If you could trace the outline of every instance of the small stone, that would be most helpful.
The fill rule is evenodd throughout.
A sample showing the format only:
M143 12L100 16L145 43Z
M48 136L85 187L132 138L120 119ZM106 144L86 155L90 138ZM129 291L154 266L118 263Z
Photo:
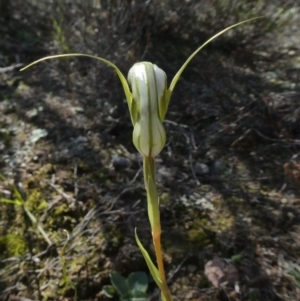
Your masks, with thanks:
M187 267L188 271L191 272L195 272L197 270L197 266L189 264Z
M194 167L194 168L196 175L207 175L209 172L209 168L206 164L202 163L196 163Z
M224 171L226 167L226 165L224 161L225 160L215 160L213 166L215 172L220 173Z
M113 167L117 169L123 169L127 168L131 166L131 161L127 158L120 156L115 156L114 158L113 156L112 163Z
M216 257L214 259L210 261L205 264L205 273L210 282L217 288L223 288L227 286L233 286L238 282L239 278L238 270L232 265L222 258Z

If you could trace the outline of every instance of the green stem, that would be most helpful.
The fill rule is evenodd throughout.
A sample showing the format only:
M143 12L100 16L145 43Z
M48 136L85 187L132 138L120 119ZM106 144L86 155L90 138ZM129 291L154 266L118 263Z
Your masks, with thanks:
M161 244L161 225L160 221L159 200L157 191L156 186L156 175L155 158L151 157L143 157L144 176L145 186L147 192L147 196L148 214L151 226L153 241L156 257L160 278L163 284L162 293L164 300L168 301L172 301L172 297L169 290L166 279L163 261L162 251Z

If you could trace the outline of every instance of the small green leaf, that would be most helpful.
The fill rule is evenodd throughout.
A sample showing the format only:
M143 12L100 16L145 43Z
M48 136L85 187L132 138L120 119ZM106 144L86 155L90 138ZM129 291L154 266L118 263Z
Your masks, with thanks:
M232 256L231 259L232 261L237 263L241 261L242 259L242 254L236 254Z
M135 272L133 273L132 273L128 276L127 281L129 289L132 295L135 295L135 293L146 292L148 287L148 278L146 273L144 272Z
M4 203L9 204L21 206L24 204L22 203L18 200L12 200L4 198L1 198L0 201L0 203Z
M290 275L295 279L296 284L299 289L300 287L300 271L299 273L300 268L298 271L296 268L297 267L292 268L288 273Z
M147 293L143 291L136 291L132 294L132 298L147 298Z
M12 201L15 202L15 205L22 205L24 204L24 200L21 194L15 185L10 185L14 192L15 196L17 200L15 201L16 200ZM0 180L1 180L5 181L6 179L5 178L1 173L0 176Z
M146 292L136 291L133 295L132 293L131 300L132 301L146 301L148 300L148 296Z
M113 286L109 285L104 285L106 286L103 286L102 290L105 296L109 298L113 298L116 293L116 291Z
M111 282L114 287L120 295L124 298L126 298L130 296L130 292L128 287L126 279L123 276L116 272L111 272L110 274Z
M153 263L148 253L141 243L139 239L137 234L137 230L135 228L135 235L136 241L140 250L141 251L144 258L152 276L154 280L158 286L162 291L163 287L163 283L161 279L160 280L159 272L157 268Z

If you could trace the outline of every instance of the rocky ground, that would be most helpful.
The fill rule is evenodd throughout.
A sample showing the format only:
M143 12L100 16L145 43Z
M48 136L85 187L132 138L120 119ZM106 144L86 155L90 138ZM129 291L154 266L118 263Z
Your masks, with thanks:
M137 227L142 241L151 250L151 242L141 168L141 159L131 142L132 126L122 89L114 70L88 59L78 58L48 61L19 73L20 66L47 55L74 52L96 54L111 60L126 74L135 61L147 60L155 63L168 73L169 82L188 56L209 37L231 24L258 15L266 17L235 29L214 41L191 62L175 89L165 123L168 139L167 145L157 160L166 269L174 300L244 300L251 301L300 300L300 157L300 45L300 10L295 1L224 1L168 0L144 1L122 0L75 1L1 0L0 8L0 190L0 300L108 300L102 293L102 286L109 283L109 271L117 271L125 276L134 271L148 271L134 240L134 228ZM149 300L159 300L155 284L150 283Z

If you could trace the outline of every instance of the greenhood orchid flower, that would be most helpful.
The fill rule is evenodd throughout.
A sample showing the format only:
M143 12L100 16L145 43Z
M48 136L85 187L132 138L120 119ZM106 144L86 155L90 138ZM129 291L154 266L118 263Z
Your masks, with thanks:
M131 114L133 117L133 124L134 128L133 135L133 142L138 151L144 156L149 157L154 157L158 155L164 147L166 140L166 135L164 127L162 123L164 119L166 111L165 107L166 101L167 81L167 77L165 72L154 64L147 62L143 62L139 63L136 63L130 70L128 74L128 81L130 86L131 86L133 98L135 101L135 105L132 109Z
M155 158L162 150L166 142L166 133L163 124L168 108L171 96L178 81L183 71L200 50L212 41L229 30L242 24L258 18L252 18L228 27L215 35L208 40L195 51L189 57L176 74L170 84L169 89L167 86L167 77L164 71L155 65L149 62L140 62L135 64L129 71L127 80L117 66L103 58L91 55L78 53L49 56L36 61L22 69L26 69L42 61L57 58L80 56L92 58L102 62L111 67L115 70L122 84L128 105L133 127L133 143L143 158L145 188L147 193L148 215L151 227L157 263L157 267L152 261L148 253L141 243L135 230L136 241L144 257L153 278L161 291L161 297L163 301L171 301L172 299L167 283L163 264L161 244L161 230L159 206L159 200L156 188L155 171Z

